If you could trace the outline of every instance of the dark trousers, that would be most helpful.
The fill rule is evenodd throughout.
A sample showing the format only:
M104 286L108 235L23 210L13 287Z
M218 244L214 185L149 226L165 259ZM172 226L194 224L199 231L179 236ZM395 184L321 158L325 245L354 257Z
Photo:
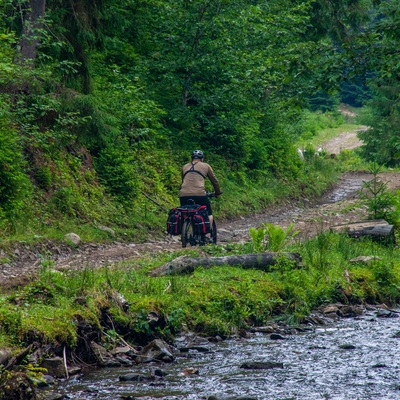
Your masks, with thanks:
M209 197L205 196L182 196L184 197L180 197L180 206L194 204L205 205L207 208L208 215L211 216L212 214L212 210L210 201Z

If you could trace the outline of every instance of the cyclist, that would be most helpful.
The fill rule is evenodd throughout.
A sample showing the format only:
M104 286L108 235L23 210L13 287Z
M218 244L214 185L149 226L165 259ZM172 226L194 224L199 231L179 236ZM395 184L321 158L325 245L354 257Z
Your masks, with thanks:
M218 180L211 166L204 162L204 153L200 150L194 150L191 154L191 162L184 165L182 169L182 183L179 194L181 207L183 205L192 204L192 200L197 204L206 205L209 217L210 227L212 227L213 221L212 209L209 197L206 194L205 183L205 179L209 178L214 189L214 195L217 197L222 194Z

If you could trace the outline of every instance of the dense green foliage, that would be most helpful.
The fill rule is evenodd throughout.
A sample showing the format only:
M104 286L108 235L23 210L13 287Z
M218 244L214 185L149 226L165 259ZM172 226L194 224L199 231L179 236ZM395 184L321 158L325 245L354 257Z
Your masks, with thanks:
M0 131L0 180L4 185L0 192L0 220L6 234L22 232L41 233L69 222L83 226L99 222L117 227L140 227L130 235L141 236L155 223L160 227L156 214L174 205L179 185L179 168L194 148L201 147L222 181L227 202L241 196L246 206L233 211L240 214L247 209L246 198L251 198L252 208L261 208L274 197L264 188L267 181L273 187L283 182L290 187L302 187L309 179L297 155L294 143L307 141L316 131L307 122L309 109L327 111L337 108L338 98L330 96L339 90L344 68L350 68L346 50L369 14L369 2L344 0L339 2L275 0L266 2L195 0L191 1L147 0L139 2L113 1L30 1L1 0L0 5ZM240 189L244 187L260 191L258 195ZM228 216L233 210L222 208L221 213ZM334 115L335 125L341 120Z

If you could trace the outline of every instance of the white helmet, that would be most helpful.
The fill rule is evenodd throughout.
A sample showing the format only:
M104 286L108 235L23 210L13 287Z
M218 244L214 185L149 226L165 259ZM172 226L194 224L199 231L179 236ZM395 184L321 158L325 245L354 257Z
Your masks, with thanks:
M194 150L191 154L191 158L194 159L203 159L204 157L204 153L200 150Z

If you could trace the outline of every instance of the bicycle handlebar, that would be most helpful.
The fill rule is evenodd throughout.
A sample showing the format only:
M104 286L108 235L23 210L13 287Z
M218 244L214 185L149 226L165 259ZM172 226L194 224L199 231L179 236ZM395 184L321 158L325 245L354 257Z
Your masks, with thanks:
M216 195L215 197L215 192L208 192L207 191L206 196L210 198L217 197ZM220 194L221 195L223 192L220 193Z
M206 195L208 198L211 198L215 196L215 193L213 192L207 192Z

